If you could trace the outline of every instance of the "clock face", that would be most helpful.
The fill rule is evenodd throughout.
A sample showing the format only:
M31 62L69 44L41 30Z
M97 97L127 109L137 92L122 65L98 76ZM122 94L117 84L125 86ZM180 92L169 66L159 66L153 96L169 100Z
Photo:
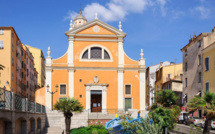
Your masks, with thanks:
M96 33L100 32L100 30L99 26L94 26L93 29L94 32Z

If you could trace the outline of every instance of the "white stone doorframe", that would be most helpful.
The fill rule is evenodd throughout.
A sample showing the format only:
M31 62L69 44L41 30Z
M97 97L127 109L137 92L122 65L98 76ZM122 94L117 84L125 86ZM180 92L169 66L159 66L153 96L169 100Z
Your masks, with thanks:
M102 113L106 113L107 103L107 88L108 84L85 84L86 88L86 110L90 110L88 111L91 112L91 90L98 90L102 91Z

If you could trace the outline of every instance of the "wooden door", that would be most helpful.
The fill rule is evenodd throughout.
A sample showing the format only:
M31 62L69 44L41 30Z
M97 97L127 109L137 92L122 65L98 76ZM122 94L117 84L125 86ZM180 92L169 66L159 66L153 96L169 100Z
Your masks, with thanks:
M132 108L132 103L131 98L125 98L125 111L127 111L127 110Z
M101 106L102 108L101 103L101 94L91 94L91 112L101 112Z

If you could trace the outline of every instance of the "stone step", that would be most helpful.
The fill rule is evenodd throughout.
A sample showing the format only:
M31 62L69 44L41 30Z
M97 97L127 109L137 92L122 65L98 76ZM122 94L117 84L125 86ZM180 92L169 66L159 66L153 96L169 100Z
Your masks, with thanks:
M56 127L52 126L53 127L46 127L43 132L42 134L62 134L63 132L63 131L60 127Z

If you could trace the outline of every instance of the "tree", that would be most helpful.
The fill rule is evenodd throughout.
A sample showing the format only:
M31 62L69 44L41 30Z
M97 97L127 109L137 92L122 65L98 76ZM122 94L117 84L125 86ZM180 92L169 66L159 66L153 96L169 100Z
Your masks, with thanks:
M139 121L131 123L129 123L125 120L127 119L122 119L124 120L120 123L125 130L126 131L124 131L120 133L125 133L125 134L129 133L134 134L162 134L162 127L159 122L158 124L152 123L151 125L150 117L148 117L145 119L141 118L140 123Z
M0 64L0 70L3 70L5 67L4 66Z
M156 92L156 94L155 101L160 104L164 106L165 107L169 107L173 105L176 105L176 103L178 99L178 98L172 90L161 90L163 91Z
M73 112L78 112L76 113L82 112L83 108L82 104L80 103L78 99L70 98L66 98L64 99L60 99L60 101L57 101L57 102L54 106L55 109L58 110L62 111L64 113L66 128L66 134L69 134L70 132L71 117L73 116Z
M187 105L191 113L197 110L204 110L204 111L206 114L206 118L204 128L203 134L208 134L211 126L210 127L211 121L211 120L215 118L215 93L205 92L204 97L196 96L189 101Z
M169 90L164 90L156 92L155 101L160 105L155 104L151 106L150 110L149 115L153 119L154 123L158 124L158 123L162 126L163 130L166 126L167 127L169 131L170 130L174 128L174 124L176 121L181 111L179 106L175 105L178 99L178 98L173 91Z

